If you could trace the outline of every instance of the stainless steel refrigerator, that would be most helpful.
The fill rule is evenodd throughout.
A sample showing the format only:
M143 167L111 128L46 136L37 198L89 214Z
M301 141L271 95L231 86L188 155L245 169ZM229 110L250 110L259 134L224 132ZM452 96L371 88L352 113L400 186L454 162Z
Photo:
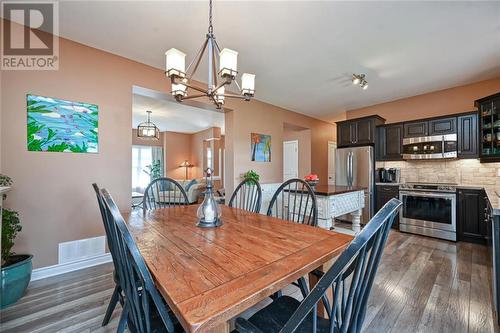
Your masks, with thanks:
M343 148L336 149L336 161L335 165L336 171L335 184L341 186L357 186L366 187L365 194L365 207L362 213L362 223L366 224L373 215L374 209L374 189L375 185L374 181L375 167L375 163L374 148L370 146L361 146L363 147ZM347 215L340 218L351 221L351 217Z

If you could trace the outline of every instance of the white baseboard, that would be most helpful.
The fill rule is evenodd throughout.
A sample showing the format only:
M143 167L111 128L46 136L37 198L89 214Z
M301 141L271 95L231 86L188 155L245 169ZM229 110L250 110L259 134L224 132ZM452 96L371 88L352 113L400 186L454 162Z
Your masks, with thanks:
M49 277L58 275L94 266L113 261L110 253L104 253L106 254L96 256L73 262L44 267L33 270L31 278L31 281L34 281Z

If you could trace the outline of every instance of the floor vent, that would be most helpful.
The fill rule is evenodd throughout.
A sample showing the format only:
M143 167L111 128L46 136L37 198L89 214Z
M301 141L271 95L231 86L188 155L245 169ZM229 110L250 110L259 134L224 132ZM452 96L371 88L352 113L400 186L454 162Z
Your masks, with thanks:
M77 261L105 254L105 236L100 236L91 238L66 242L59 244L58 253L58 263L63 264Z

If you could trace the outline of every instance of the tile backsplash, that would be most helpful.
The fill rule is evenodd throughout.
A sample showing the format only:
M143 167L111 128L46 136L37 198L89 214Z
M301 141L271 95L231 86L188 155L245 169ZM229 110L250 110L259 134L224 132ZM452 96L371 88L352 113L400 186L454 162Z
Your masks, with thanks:
M457 183L463 185L479 185L488 188L500 190L500 177L497 177L500 167L500 163L481 163L476 159L465 159L461 160L444 160L422 161L404 161L382 162L376 162L376 168L401 168L401 182L442 182Z

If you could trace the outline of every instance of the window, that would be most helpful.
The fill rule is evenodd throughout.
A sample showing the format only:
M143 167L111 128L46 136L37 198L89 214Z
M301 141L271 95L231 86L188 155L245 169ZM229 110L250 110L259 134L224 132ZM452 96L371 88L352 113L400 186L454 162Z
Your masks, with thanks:
M208 146L206 152L207 167L212 169L212 170L214 169L213 164L213 160L212 147L210 146Z
M143 192L149 183L150 181L150 176L144 171L148 171L147 167L152 165L153 155L152 151L152 147L146 146L132 146L132 187L133 191Z

